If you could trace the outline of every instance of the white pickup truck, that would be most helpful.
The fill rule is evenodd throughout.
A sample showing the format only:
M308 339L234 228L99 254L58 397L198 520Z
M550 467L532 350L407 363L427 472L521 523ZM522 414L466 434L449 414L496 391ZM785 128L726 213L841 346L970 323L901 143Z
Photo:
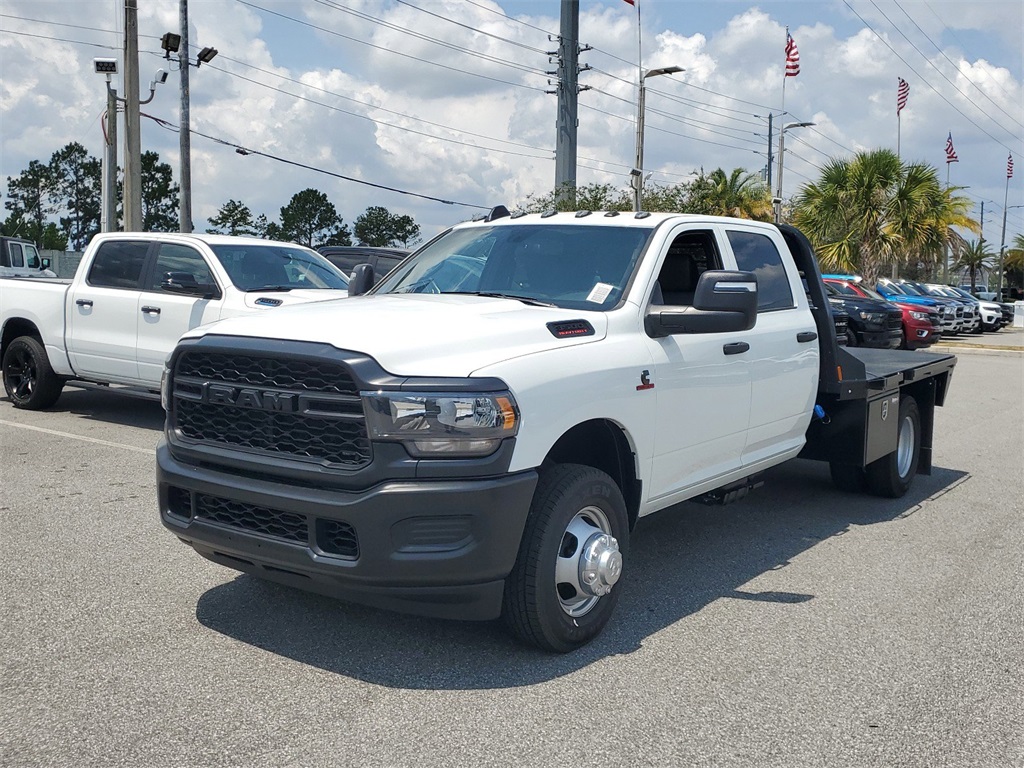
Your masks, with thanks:
M73 279L10 277L0 280L0 361L5 389L15 408L40 409L54 405L66 382L119 385L137 393L158 392L165 361L182 333L213 321L290 304L347 296L347 278L318 253L297 245L239 237L150 233L112 233L98 235L90 242Z
M629 534L641 517L689 499L724 504L758 486L763 470L800 455L827 461L840 488L900 497L918 473L930 473L934 406L943 404L956 358L948 355L837 347L826 291L808 241L795 229L736 219L672 214L562 213L512 216L500 207L482 220L456 226L423 247L374 287L368 265L355 267L348 300L290 308L266 317L239 317L186 333L170 359L163 392L167 428L156 455L161 522L209 560L268 579L377 606L440 617L505 620L519 638L548 650L567 652L593 639L608 622L619 593L615 586L629 565Z

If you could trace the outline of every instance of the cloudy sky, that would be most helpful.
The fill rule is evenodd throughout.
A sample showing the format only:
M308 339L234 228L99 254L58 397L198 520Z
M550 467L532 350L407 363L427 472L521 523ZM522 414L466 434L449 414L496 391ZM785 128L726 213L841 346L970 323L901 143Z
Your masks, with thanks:
M349 223L371 204L414 216L426 236L479 212L474 206L514 205L553 186L556 104L546 72L559 28L560 0L189 0L191 45L217 47L220 56L190 73L192 130L310 168L249 154L196 134L192 142L194 219L198 231L227 199L238 199L274 220L294 193L310 186L323 190ZM1024 173L1022 65L1022 2L997 0L784 0L754 4L739 0L639 0L643 68L677 65L686 72L647 80L646 166L654 183L678 183L701 167L760 171L767 161L767 114L788 113L775 121L817 123L786 132L785 197L793 195L828 158L883 146L896 148L896 77L910 82L909 103L902 113L901 152L905 159L926 161L946 171L946 135L951 133L960 162L950 165L950 180L985 208L985 237L999 244L1008 153L1018 162L1009 190L1007 240L1024 229ZM102 155L101 113L105 107L103 79L92 72L92 57L121 57L124 0L0 0L0 175L4 180L73 140ZM623 0L580 0L580 64L591 68L581 74L578 183L601 182L624 188L633 162L638 65L637 11ZM159 67L174 68L160 56L159 36L179 28L177 0L138 0L140 67L143 88ZM178 135L143 117L142 148L156 151L178 171ZM174 70L144 113L178 124L178 73ZM801 74L783 83L785 27L799 46ZM467 205L448 205L340 179L322 171Z

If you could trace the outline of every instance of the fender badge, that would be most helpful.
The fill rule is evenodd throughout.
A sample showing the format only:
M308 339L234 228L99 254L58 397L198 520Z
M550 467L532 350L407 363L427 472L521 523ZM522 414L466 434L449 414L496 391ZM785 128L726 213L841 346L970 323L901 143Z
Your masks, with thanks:
M889 403L888 398L882 402L881 409L881 420L885 421L887 418L889 407Z
M655 385L650 380L650 375L648 370L643 370L640 377L641 384L636 386L636 390L639 391L653 389Z

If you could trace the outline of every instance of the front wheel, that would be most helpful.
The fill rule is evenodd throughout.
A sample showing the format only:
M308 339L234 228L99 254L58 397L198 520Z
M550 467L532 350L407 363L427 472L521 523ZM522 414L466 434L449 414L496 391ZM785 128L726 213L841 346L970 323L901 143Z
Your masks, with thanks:
M921 442L921 421L918 407L913 397L907 396L900 401L896 450L868 465L865 469L865 477L868 489L874 495L895 498L902 497L908 490L919 465Z
M5 391L16 409L39 410L52 406L60 396L64 382L54 373L42 344L35 337L23 336L11 341L4 353L2 363L2 374Z
M628 545L629 530L626 506L619 488L607 474L586 465L561 464L543 470L534 496L516 563L506 582L502 615L512 632L523 641L546 650L565 653L582 646L598 635L610 619L619 594L615 587L621 576Z

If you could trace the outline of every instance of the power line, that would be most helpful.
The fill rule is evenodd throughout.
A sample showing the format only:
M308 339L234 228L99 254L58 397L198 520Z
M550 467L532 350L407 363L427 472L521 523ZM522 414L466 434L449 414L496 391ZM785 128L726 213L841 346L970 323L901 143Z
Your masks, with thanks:
M538 76L545 76L546 74L543 70L535 67L529 67L481 52L459 46L401 26L339 4L330 0L314 0L317 4L366 20L397 32L459 52L468 54L489 62L505 66ZM546 52L539 49L531 48L530 50L543 54Z
M384 190L428 200L448 205L455 205L486 210L490 210L490 206L481 205L449 200L384 185L348 176L254 149L192 129L189 134L197 135L220 144L234 148L236 152L242 155L256 155L301 168L348 181ZM175 133L180 132L178 126L160 118L142 113L147 117L151 119L165 129Z
M257 5L246 0L235 0L248 7L273 15L336 37L344 39L378 50L457 73L532 91L544 92L544 88L527 85L485 75L464 69L442 64L400 52L331 30Z
M545 160L549 158L496 148L479 146L455 139L441 136L410 128L377 121L369 116L347 110L304 96L286 91L271 85L219 67L211 63L208 67L251 83L312 104L368 121L381 126L392 128L428 138L483 150L513 155L538 160Z
M462 23L412 4L406 0L393 0L398 3L416 10L433 17L473 32L543 55L547 54L546 50L527 45L527 44L512 40L490 32Z
M995 137L972 119L950 101L899 54L853 7L847 0L842 0L844 4L874 35L884 45L930 89L959 114L976 128L1005 149L1012 151L1010 147Z
M894 0L894 4L932 45L938 52L958 73L963 74L960 70L959 66L948 57L945 53L935 42L917 23L910 15L900 4L898 0ZM1013 120L1019 125L1021 125L1021 121L1008 113L985 93L975 82L965 75L965 79L983 96L1006 116Z
M541 147L471 132L427 120L325 89L227 56L221 55L220 58L270 76L276 77L299 86L313 90L366 107L416 121L435 127L461 134L491 141L543 152L554 152L551 148ZM376 124L405 131L405 127L375 120L365 115L335 108L343 113L370 120ZM238 76L236 73L216 67L212 67L232 76ZM265 86L269 85L253 80L247 81ZM293 95L287 92L279 90L279 92Z
M869 0L875 8L896 30L924 60L926 64L936 71L943 79L974 106L980 110L981 109L978 105L974 103L973 99L965 93L936 66L927 57L907 35L902 30L899 26L894 24L874 0ZM1017 138L1014 133L1003 126L990 115L982 109L982 113L997 126L1008 133L1013 138ZM994 105L1001 111L1003 111L998 105Z
M544 33L550 37L558 37L558 35L542 28L507 15L500 11L482 4L473 0L464 0L464 2L519 24Z
M7 29L2 29L0 34L7 34L23 36L39 39L75 44L104 49L109 50L121 50L120 46L105 45L97 43L36 34Z

